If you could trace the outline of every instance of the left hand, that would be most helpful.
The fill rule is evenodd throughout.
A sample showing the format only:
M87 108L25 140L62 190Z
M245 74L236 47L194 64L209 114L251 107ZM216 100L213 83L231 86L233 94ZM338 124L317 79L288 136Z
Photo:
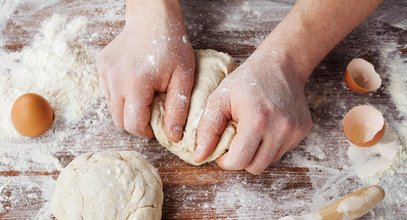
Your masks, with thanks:
M216 90L210 96L198 129L198 143L195 155L196 162L202 161L213 153L229 119L237 122L237 132L230 146L229 151L217 160L219 166L227 170L240 170L244 169L253 174L261 174L271 163L280 159L284 153L298 145L310 130L312 123L304 92L305 81L296 72L291 61L283 52L260 47L238 68L224 79Z

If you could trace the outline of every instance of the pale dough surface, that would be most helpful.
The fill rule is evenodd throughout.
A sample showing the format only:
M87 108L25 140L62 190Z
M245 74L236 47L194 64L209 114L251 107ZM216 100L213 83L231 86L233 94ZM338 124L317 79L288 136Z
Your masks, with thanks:
M80 156L75 159L62 171L57 180L56 186L51 203L53 213L58 220L134 220L138 219L142 220L147 219L155 220L161 219L163 199L162 182L157 170L141 156L135 152L125 151L106 151L97 153L87 153Z
M214 152L202 163L196 163L194 160L194 150L196 146L197 136L197 129L209 96L216 88L225 76L231 72L235 68L234 60L227 54L208 49L208 50L195 50L196 67L194 87L192 92L189 113L183 135L183 139L177 143L170 141L166 136L164 132L164 112L165 94L160 94L155 97L152 108L151 125L156 138L160 144L164 146L173 153L183 160L191 164L196 165L212 161L216 159L226 152L236 132L233 122L228 124Z

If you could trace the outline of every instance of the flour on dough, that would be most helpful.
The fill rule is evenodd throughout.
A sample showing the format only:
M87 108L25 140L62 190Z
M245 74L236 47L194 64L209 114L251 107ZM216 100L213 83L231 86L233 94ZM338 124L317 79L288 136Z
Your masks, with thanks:
M106 151L104 152L83 154L75 159L62 171L57 180L55 191L53 195L51 204L53 213L58 220L89 220L93 219L104 220L134 220L138 219L142 220L146 219L157 220L161 219L163 199L162 182L157 170L141 156L135 152L125 151L118 152L114 151Z
M195 53L196 63L195 82L191 97L191 100L189 112L182 140L176 143L173 142L166 137L164 130L164 112L165 94L160 94L155 97L152 108L151 125L156 138L160 144L164 146L183 160L191 164L196 165L212 161L216 159L226 152L236 132L233 123L229 123L220 139L216 149L203 163L196 163L194 160L194 150L196 146L197 133L197 129L209 96L216 88L225 76L234 70L234 60L227 54L207 49L209 50L196 50Z

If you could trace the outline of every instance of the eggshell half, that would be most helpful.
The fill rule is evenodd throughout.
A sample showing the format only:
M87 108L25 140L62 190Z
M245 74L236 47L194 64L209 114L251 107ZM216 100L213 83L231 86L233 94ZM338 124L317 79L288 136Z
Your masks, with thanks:
M342 122L343 129L346 136L349 141L354 144L363 147L368 147L373 145L377 143L383 137L385 128L385 123L384 118L381 112L375 108L371 106L367 105L362 105L353 108L346 114Z
M362 94L365 93L377 90L381 86L382 82L379 74L375 70L373 65L367 61L361 58L357 58L352 60L348 65L345 72L345 82L348 88L354 92Z
M47 100L41 96L37 94L32 93L28 93L23 95L16 99L12 107L11 112L11 120L14 127L21 135L29 137L36 137L41 135L45 133L52 125L54 116L53 111Z

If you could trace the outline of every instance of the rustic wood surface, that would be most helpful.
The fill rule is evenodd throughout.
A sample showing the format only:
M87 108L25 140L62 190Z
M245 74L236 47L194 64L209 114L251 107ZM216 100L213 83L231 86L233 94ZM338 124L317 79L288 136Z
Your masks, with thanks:
M143 141L111 126L97 133L92 134L85 140L74 139L89 131L85 127L78 125L72 139L64 142L66 150L59 152L55 155L64 167L79 153L106 149L135 150L143 154L158 169L163 181L165 197L162 219L275 219L290 214L304 214L312 208L316 193L322 193L321 189L331 182L340 185L339 189L343 193L354 189L364 184L355 176L342 176L336 183L332 174L346 169L348 162L346 151L348 144L343 136L339 125L344 113L355 105L370 103L382 110L389 121L401 120L386 90L389 81L384 80L384 85L374 94L363 96L353 94L345 89L342 79L344 67L353 57L363 57L373 62L380 72L385 72L386 68L381 61L380 48L387 44L395 45L394 50L406 55L407 32L399 22L407 18L407 5L401 1L386 1L384 5L372 16L342 42L321 62L307 86L307 92L316 129L323 140L327 158L322 160L315 158L303 149L304 143L277 163L269 167L264 174L256 176L250 175L243 171L223 171L214 163L197 167L188 165L161 147L155 140ZM292 6L292 1L270 1L264 0L248 1L238 0L226 1L210 0L206 1L194 0L184 0L183 6L190 38L195 48L210 48L229 53L240 63L251 54L264 37L273 29ZM122 0L116 2L96 0L82 1L63 0L39 10L35 9L35 4L29 2L20 6L9 19L3 33L6 40L6 49L10 51L19 51L31 42L39 27L41 22L54 13L66 14L72 16L86 16L89 21L89 45L100 49L111 41L120 31L124 24L124 6ZM58 175L59 171L50 171L36 167L29 171L5 170L0 171L0 184L10 183L1 192L9 196L18 189L23 197L34 195L33 199L14 197L15 201L9 201L1 204L9 209L1 215L1 219L32 219L48 200L40 188L25 185L26 179L35 182L36 186L49 185ZM366 219L407 219L407 189L404 190L398 201L387 201L386 206L379 206L374 212L367 215ZM383 184L407 181L407 173L399 173L392 177L388 177ZM299 156L313 162L312 166L299 166L295 158ZM84 145L79 149L70 149L71 143L75 141ZM117 16L106 16L106 11L117 10ZM6 147L7 143L0 143L0 147Z

